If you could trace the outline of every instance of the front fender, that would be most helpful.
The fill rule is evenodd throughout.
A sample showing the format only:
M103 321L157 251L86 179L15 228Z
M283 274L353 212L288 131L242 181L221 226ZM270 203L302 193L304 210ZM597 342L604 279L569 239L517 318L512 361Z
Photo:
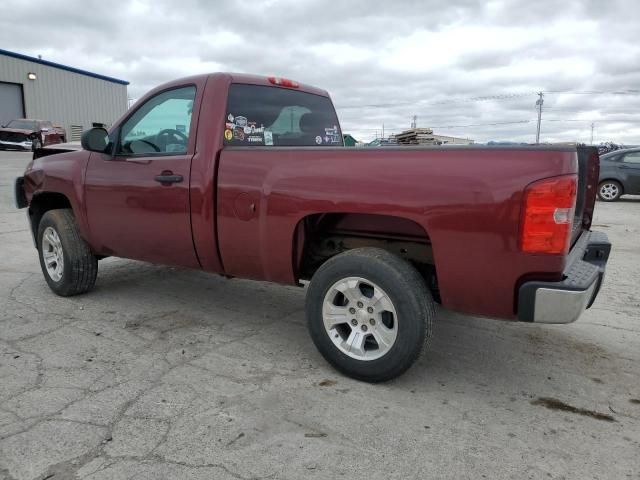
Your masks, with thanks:
M28 203L30 216L37 216L39 211L43 212L52 208L60 208L59 203L49 204L50 195L59 195L65 197L72 209L81 234L85 240L89 238L88 224L85 210L83 181L90 152L84 151L76 151L58 154L40 158L34 160L28 165L23 178L23 190L25 199Z

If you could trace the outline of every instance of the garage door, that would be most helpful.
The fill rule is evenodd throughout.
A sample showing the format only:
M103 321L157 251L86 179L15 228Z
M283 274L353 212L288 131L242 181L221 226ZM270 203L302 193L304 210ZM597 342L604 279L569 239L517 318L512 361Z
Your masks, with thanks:
M10 121L17 118L24 118L23 98L22 85L18 84L6 83L0 82L0 125L5 125Z

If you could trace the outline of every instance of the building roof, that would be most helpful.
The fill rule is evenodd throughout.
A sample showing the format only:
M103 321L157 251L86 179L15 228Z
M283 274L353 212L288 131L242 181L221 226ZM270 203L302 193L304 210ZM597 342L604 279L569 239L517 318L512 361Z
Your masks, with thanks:
M124 85L129 85L128 81L123 80L87 71L61 64L13 52L2 49L0 49L0 55L3 55L40 64L51 67L83 75L107 81Z

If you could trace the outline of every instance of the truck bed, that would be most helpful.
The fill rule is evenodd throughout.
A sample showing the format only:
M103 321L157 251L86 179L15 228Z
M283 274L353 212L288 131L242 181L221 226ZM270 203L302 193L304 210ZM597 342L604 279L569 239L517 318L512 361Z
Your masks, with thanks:
M217 200L219 249L225 272L231 275L295 284L300 277L291 260L291 247L296 229L305 218L320 213L352 213L402 218L415 225L432 250L442 302L445 306L460 311L505 318L515 317L515 285L519 285L529 273L536 272L537 278L552 281L561 279L566 260L564 255L534 255L522 253L517 246L523 190L529 184L542 178L577 173L577 149L569 147L521 147L447 146L443 147L407 147L371 149L276 147L227 147L221 152L218 168L218 189Z

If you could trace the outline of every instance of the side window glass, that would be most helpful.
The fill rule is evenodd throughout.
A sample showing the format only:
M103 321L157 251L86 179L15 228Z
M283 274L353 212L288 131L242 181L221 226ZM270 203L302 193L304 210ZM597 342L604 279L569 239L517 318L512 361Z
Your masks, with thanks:
M190 86L163 92L153 97L143 104L122 126L118 154L182 154L186 154L191 127L192 110L196 92L195 87Z
M640 164L640 152L633 152L626 154L623 158L623 163Z

